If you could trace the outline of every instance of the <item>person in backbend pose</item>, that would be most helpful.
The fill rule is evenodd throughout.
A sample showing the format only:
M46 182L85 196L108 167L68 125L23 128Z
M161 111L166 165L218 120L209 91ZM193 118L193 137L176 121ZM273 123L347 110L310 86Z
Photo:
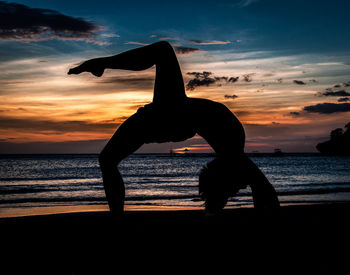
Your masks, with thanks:
M76 67L69 70L68 74L79 74L83 72L89 72L98 77L102 76L105 69L118 69L138 71L147 69L156 64L156 73L154 89L153 102L140 108L120 126L99 155L99 161L105 190L110 210L114 214L121 214L124 210L125 189L123 181L117 167L121 161L146 143L178 142L188 139L197 134L204 138L216 153L216 158L210 162L201 170L199 178L199 191L201 198L205 200L205 210L207 214L214 214L220 212L226 204L229 197L235 195L240 189L251 186L254 208L263 213L273 213L279 210L279 202L275 190L261 171L244 153L245 133L242 124L229 109L220 103L204 99L187 97L185 93L183 78L174 50L168 42L162 41L153 44L127 51L111 57L105 57L88 60Z

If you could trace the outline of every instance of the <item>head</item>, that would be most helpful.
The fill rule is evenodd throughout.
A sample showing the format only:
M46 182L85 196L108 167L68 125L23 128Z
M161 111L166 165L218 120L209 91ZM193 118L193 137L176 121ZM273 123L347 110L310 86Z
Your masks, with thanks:
M214 212L220 212L225 206L229 197L235 195L240 189L246 187L241 184L235 182L235 165L233 161L228 160L224 158L217 158L207 164L200 172L199 179L199 193L201 198L205 200L205 207L207 211Z

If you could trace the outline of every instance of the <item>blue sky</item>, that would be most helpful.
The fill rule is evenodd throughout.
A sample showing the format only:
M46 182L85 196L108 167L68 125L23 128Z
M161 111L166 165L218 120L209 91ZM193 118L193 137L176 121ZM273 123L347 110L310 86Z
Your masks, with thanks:
M10 152L24 151L30 148L44 148L41 152L51 152L49 148L60 148L66 152L86 152L97 152L122 121L139 107L149 102L152 96L152 69L138 74L133 72L109 71L99 80L87 75L76 77L67 77L65 73L69 68L87 58L111 55L160 40L168 40L177 52L186 84L192 77L186 73L209 71L216 77L240 77L236 83L219 81L212 86L197 87L186 92L191 96L207 98L221 102L235 112L247 130L247 151L272 151L275 146L287 151L315 151L315 144L328 138L330 131L349 123L350 99L347 95L350 91L348 84L350 80L350 45L348 16L350 1L284 1L262 0L212 1L63 1L19 1L0 3L0 83L2 87L0 91L1 110L0 115L0 152L12 148ZM142 151L166 152L171 147L209 149L199 137L177 145L145 146ZM38 23L25 19L38 12ZM12 3L26 5L25 9L18 13L21 7Z
M132 40L150 42L149 36L153 34L165 37L180 37L184 39L241 41L244 43L237 48L242 51L257 50L270 50L300 52L304 53L309 52L331 53L347 51L350 45L350 39L348 35L348 13L350 6L349 1L287 1L258 0L244 1L139 1L15 1L33 8L45 8L55 10L67 15L82 18L107 28L104 32L119 34L122 41Z

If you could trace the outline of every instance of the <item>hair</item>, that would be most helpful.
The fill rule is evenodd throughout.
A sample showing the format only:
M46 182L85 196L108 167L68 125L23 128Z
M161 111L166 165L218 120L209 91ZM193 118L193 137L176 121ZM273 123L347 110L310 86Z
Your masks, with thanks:
M202 199L205 200L205 207L206 211L214 212L215 213L219 212L224 208L227 203L229 197L234 196L238 193L239 190L246 187L246 185L238 182L235 182L235 178L241 178L239 177L235 177L233 170L238 165L235 165L234 161L223 158L216 158L201 169L199 176L199 194Z

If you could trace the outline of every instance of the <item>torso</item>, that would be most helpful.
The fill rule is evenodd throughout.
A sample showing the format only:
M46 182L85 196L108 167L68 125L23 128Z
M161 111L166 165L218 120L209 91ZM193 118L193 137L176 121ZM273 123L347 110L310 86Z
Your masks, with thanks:
M188 98L186 100L173 104L162 105L153 103L149 104L144 107L139 109L138 113L144 117L146 133L145 138L145 143L150 143L155 142L159 143L166 142L174 142L183 141L192 137L197 133L204 138L217 154L222 155L243 152L245 136L243 126L234 115L227 107L220 103L204 99Z

